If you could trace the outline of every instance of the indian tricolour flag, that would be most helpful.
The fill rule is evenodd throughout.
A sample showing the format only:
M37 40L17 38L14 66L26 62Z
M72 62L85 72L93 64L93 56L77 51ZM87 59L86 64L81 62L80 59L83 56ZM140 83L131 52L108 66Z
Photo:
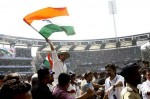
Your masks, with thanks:
M52 70L53 66L53 61L52 61L50 53L49 52L46 58L45 58L42 64L42 66L44 66Z
M42 9L34 12L24 17L24 21L37 31L45 38L48 38L52 33L57 32L63 32L63 31L68 35L74 35L75 33L74 29L71 22L68 12L66 7L58 8L47 7L47 8Z

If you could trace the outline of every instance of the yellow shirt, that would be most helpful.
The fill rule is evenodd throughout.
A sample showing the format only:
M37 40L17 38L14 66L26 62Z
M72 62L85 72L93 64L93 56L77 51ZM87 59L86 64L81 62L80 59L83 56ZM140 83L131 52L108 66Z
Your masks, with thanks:
M139 93L138 94L138 89L135 87L127 83L125 89L124 87L121 93L121 99L141 99Z

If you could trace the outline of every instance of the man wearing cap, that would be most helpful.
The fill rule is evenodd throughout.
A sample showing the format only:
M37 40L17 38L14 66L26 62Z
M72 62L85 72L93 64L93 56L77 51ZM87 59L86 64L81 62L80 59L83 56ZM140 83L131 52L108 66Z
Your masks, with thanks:
M123 89L121 93L121 99L141 99L137 88L137 85L141 83L141 77L139 71L139 65L135 63L133 64L128 64L122 69L120 74L123 76L126 82L126 87L124 88Z
M51 40L46 39L46 40L50 45L52 55L53 63L53 71L55 72L54 79L54 83L57 84L58 84L58 76L62 73L67 73L67 68L65 62L65 60L69 58L70 56L71 55L67 52L58 52L58 55L55 49L54 48L54 47L50 41Z

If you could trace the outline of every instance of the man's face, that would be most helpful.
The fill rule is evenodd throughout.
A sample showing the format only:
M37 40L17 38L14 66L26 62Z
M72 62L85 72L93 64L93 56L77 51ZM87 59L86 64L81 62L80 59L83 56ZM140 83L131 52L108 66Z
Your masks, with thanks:
M63 61L67 60L66 59L66 55L65 54L61 54L60 56L60 60Z
M73 83L76 79L76 76L72 77L71 76L71 80Z
M107 67L106 70L106 74L108 77L114 75L115 75L115 71L109 67Z
M52 83L54 80L53 74L47 74L46 77L46 79L48 83Z
M96 73L95 73L92 75L96 78L98 78L98 74Z
M146 72L146 76L147 80L149 80L150 82L150 72L148 72L150 71Z
M89 74L87 78L88 81L92 81L93 77L93 74Z

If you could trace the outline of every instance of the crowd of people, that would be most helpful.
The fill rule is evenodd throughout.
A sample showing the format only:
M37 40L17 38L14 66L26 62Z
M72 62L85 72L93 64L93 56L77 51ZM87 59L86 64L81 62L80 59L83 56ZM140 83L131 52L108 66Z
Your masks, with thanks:
M80 72L82 72L86 71L86 68L87 66L87 70L89 68L94 68L98 70L98 69L105 68L103 67L109 63L113 63L120 67L124 66L124 63L131 62L135 62L140 59L141 59L141 50L139 46L136 46L132 47L122 48L114 49L110 49L104 50L106 49L95 51L69 51L70 56L71 56L70 58L66 60L67 66L70 70L75 71L77 71L84 70ZM35 63L37 67L40 66L41 62L47 55L47 53L44 53L40 52L36 55L35 62ZM85 67L82 68L85 68L85 69L80 69L81 65L84 65Z
M150 95L150 76L149 61L141 61L134 63L128 63L124 65L121 69L119 73L117 72L117 68L115 64L108 64L104 67L105 69L104 71L98 72L86 71L81 75L79 75L71 71L67 73L67 67L65 63L66 60L70 58L70 54L67 52L56 52L50 40L46 39L47 43L49 43L52 52L53 68L48 69L47 67L43 66L43 65L39 67L36 73L31 76L27 79L25 79L18 74L9 72L8 74L0 76L0 99L143 99L149 99Z
M76 64L82 64L86 63L99 64L102 62L105 63L109 63L113 61L118 62L122 62L126 60L128 61L129 60L140 59L141 55L140 53L141 53L140 47L136 46L136 47L121 48L115 49L113 49L109 50L111 49L96 51L82 51L74 52L76 51L69 52L72 57L67 60L68 62L72 62ZM77 61L74 61L75 60Z
M94 72L88 71L84 74L82 75L78 75L73 72L65 73L63 72L58 75L57 79L53 79L55 78L55 72L54 72L46 67L42 66L38 69L37 73L34 74L28 79L23 78L22 76L16 73L9 73L5 75L1 75L0 78L0 98L3 99L149 99L150 97L150 75L149 62L147 61L142 61L142 63L129 63L125 65L122 69L120 73L116 72L117 67L113 64L109 64L105 66L105 71L98 73L99 72ZM57 82L55 81L54 83L54 80L58 80Z

